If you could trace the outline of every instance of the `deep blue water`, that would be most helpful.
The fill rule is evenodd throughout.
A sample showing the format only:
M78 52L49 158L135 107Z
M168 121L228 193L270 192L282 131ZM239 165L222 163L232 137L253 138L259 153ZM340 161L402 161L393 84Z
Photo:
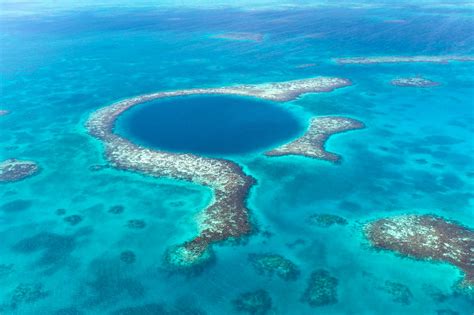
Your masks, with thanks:
M119 134L145 146L169 151L194 153L207 155L248 153L253 151L272 148L293 138L303 131L302 123L298 122L297 118L279 105L250 98L225 96L190 96L154 101L134 108L125 113L118 123Z
M265 289L273 301L269 314L440 314L441 309L468 315L474 310L474 298L457 293L452 286L462 275L451 265L418 261L369 248L361 233L361 224L374 218L409 213L434 213L474 227L473 203L474 145L474 63L367 65L339 66L330 60L335 57L400 54L474 54L473 10L459 5L430 6L416 3L377 6L305 7L236 8L140 7L95 7L38 11L25 16L29 4L2 6L0 22L0 108L12 111L9 115L0 117L0 158L33 159L43 168L38 175L20 182L0 185L0 314L109 314L119 309L136 307L134 314L154 314L162 306L178 314L239 314L231 302L243 292ZM165 251L171 246L190 239L195 233L195 215L213 199L208 189L190 183L153 178L109 167L95 172L91 166L106 165L103 146L85 132L84 122L93 111L127 97L158 91L291 80L321 75L349 78L355 85L329 93L311 94L278 105L245 99L245 111L259 111L265 120L280 113L283 122L294 116L298 125L294 133L304 128L309 118L318 115L345 115L362 120L368 128L331 138L327 148L344 156L340 165L298 157L267 158L261 154L266 144L261 144L249 153L234 153L230 158L258 180L248 197L248 205L256 232L242 242L216 245L215 261L195 276L171 273L162 262ZM322 267L338 278L337 303L317 309L300 302L310 273ZM250 253L276 253L293 261L300 270L299 278L290 282L257 273L247 259ZM399 88L388 84L393 78L420 75L441 83L438 87L423 89ZM308 223L309 215L332 212L348 219L349 225L321 229ZM211 35L227 32L261 32L265 37L263 42L216 40ZM386 280L407 286L413 296L408 304L399 303L384 287ZM221 120L214 108L208 116L204 111L195 112L201 119L225 124L229 118L244 118L241 106L231 117ZM136 107L136 114L165 110L158 101ZM17 293L28 284L37 294L19 301ZM134 263L121 261L123 252L134 252ZM76 214L83 220L73 226L64 218ZM143 229L130 228L130 220L142 220ZM236 137L225 145L239 147ZM133 119L134 110L130 111L123 120ZM404 23L386 23L403 18ZM155 119L174 120L161 115ZM298 67L313 62L314 67ZM279 140L291 135L285 131ZM182 106L168 108L174 112Z

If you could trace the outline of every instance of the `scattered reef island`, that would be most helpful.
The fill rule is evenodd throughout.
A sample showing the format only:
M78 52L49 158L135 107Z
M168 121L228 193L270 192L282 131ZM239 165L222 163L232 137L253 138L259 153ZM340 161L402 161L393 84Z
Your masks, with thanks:
M39 168L36 162L32 161L20 160L11 158L13 159L8 159L0 162L0 182L12 182L21 180L34 175L39 172Z
M377 248L393 251L399 254L419 259L425 259L446 262L458 267L464 272L465 276L460 285L463 287L470 287L474 286L474 264L473 260L474 238L474 231L469 228L435 215L402 215L393 217L380 219L367 223L364 228L365 234L371 244Z

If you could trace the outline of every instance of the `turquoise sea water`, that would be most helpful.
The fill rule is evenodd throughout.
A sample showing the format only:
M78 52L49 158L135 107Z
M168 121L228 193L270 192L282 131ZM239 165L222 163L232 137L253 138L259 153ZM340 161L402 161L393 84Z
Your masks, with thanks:
M378 217L409 213L436 213L474 228L472 200L474 168L472 159L473 149L474 64L455 62L447 64L337 65L330 58L372 55L474 55L473 9L431 8L413 10L410 6L373 8L319 8L264 10L212 8L203 9L109 8L40 12L31 16L17 15L14 6L7 6L0 20L1 61L0 66L0 107L12 112L0 118L0 157L37 160L42 169L39 175L20 182L0 185L0 314L107 314L123 308L134 307L129 314L159 314L157 303L175 314L238 314L231 302L244 292L266 289L272 300L271 314L437 314L438 310L451 310L460 314L473 314L473 298L455 292L452 287L462 274L451 265L416 261L369 248L360 230L363 223ZM355 85L329 93L311 94L281 105L304 126L313 115L343 115L362 120L368 128L332 137L327 148L344 156L339 165L300 157L267 158L260 150L229 156L258 180L247 199L256 232L237 244L229 242L215 246L215 260L197 275L171 273L162 262L166 249L196 235L195 216L212 198L210 190L191 183L153 178L108 167L94 172L90 166L106 165L101 144L86 133L83 123L93 111L123 98L157 91L291 80L323 75L350 78ZM338 303L314 309L300 300L311 272L323 268L338 278ZM257 273L247 259L250 253L277 253L293 261L301 271L298 279L290 282ZM392 78L420 75L441 83L438 87L422 89L393 87L389 83ZM309 215L328 212L347 218L349 225L318 228L308 223ZM401 283L411 290L410 304L398 303L383 287L386 281ZM222 40L211 37L222 32L258 32L265 35L263 42ZM28 285L40 293L22 300L15 297L16 288ZM63 218L78 214L83 220L73 226ZM121 261L122 252L133 251L135 262ZM129 220L143 222L140 229ZM406 23L386 23L403 18ZM57 209L65 209L65 215L58 215ZM110 211L117 205L124 211Z

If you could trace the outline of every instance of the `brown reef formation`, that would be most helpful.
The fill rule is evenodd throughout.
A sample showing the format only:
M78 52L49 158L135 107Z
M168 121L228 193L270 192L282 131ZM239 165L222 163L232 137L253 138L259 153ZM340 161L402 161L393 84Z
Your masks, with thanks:
M363 128L365 127L363 123L357 120L345 117L330 116L326 117L320 117L312 118L308 129L304 135L289 143L283 145L265 153L268 156L300 155L313 158L326 160L333 162L339 162L341 158L339 155L329 152L325 150L325 144L331 135L344 132Z
M302 302L308 303L312 307L318 307L325 306L337 303L338 301L337 293L339 280L335 277L328 271L323 269L320 269L313 271L308 280L307 286L301 298Z
M395 86L406 87L432 87L441 85L437 82L418 76L416 77L399 78L391 81L391 84Z
M113 132L115 122L122 113L135 106L146 102L162 98L204 94L216 94L250 96L268 100L281 102L291 100L304 93L321 92L328 92L351 84L350 80L338 78L319 77L309 79L253 85L245 85L216 88L181 90L169 92L160 92L133 97L118 102L94 112L86 123L86 127L91 135L102 141L105 147L105 154L111 165L117 168L141 173L156 177L166 177L189 181L209 187L214 191L214 197L212 203L198 215L198 229L199 233L195 238L169 250L166 258L168 263L176 267L186 267L195 265L210 257L209 246L216 242L240 237L249 233L251 229L248 210L244 204L250 188L255 182L253 178L245 174L240 166L233 162L223 159L209 158L187 153L173 153L149 149L135 144Z
M340 64L368 64L391 63L438 63L445 64L451 62L451 61L464 62L474 61L474 56L460 56L456 55L448 56L426 56L422 55L420 56L386 56L364 57L337 58L336 57L335 61Z
M455 265L466 274L460 286L470 287L474 286L474 260L473 256L474 246L474 232L473 230L435 215L404 215L393 217L380 219L369 223L365 225L364 230L366 236L371 244L377 248L393 251L403 255L419 259L426 259L445 262Z
M332 214L326 213L322 213L324 214L314 214L309 217L308 222L312 225L319 227L325 228L337 225L343 226L348 224L348 221L344 218L340 216Z
M0 182L9 182L18 181L34 175L39 171L39 167L35 162L31 161L26 161L14 159L7 159L0 163Z
M249 254L248 259L258 274L265 275L273 276L274 274L286 281L295 280L299 277L300 272L298 267L290 260L280 255L276 254L266 253L268 254Z

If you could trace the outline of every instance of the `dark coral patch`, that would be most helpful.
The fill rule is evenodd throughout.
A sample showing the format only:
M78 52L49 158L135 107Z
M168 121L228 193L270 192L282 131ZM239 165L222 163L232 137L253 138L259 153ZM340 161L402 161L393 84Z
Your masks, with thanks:
M120 260L125 263L127 264L131 264L135 262L136 258L136 256L134 252L130 250L126 250L120 253Z
M415 161L417 164L424 165L425 165L429 162L425 159L421 158L419 159L415 159Z
M178 305L170 306L163 304L151 303L146 304L121 308L111 313L111 315L204 315L205 312L188 305Z
M124 206L120 205L117 205L110 207L108 211L109 213L114 214L119 214L123 213L125 209Z
M77 225L78 224L83 220L81 216L79 215L72 215L65 217L64 220L67 223L73 226Z
M436 315L461 315L457 312L449 309L439 309L436 311Z
M60 208L56 210L55 213L56 215L61 216L65 214L66 213L66 209L62 208Z
M42 251L42 255L38 261L38 265L49 265L58 263L64 260L75 248L76 243L74 238L75 237L46 232L42 232L33 236L25 238L14 245L12 249L17 252L28 254L33 253L38 251Z
M274 254L249 254L248 259L252 265L259 274L272 276L274 274L281 278L285 280L296 280L300 273L299 269L293 262L286 258L280 255Z
M406 305L410 305L413 298L413 295L411 291L406 285L399 283L390 281L386 281L384 285L383 290L390 294L391 295L394 302Z
M87 304L93 306L113 301L117 301L127 297L133 298L135 299L143 297L145 293L145 289L141 283L132 277L124 274L123 265L119 264L114 261L104 260L97 260L90 263L89 273L92 279L86 283L89 295Z
M347 225L348 223L346 219L340 216L331 214L315 214L310 216L308 220L310 224L315 226L322 227L329 227L335 225Z
M81 315L86 314L75 307L66 307L68 308L63 308L58 310L53 314L57 315Z
M438 288L432 285L424 285L422 290L436 302L441 303L446 301L450 296L449 294L443 292Z
M442 185L450 189L459 189L463 188L464 184L464 181L454 174L450 173L446 173L442 175L441 182Z
M254 315L262 315L266 314L271 310L272 306L272 300L270 296L267 291L261 289L256 291L248 292L243 293L236 298L233 302L234 307L237 311Z
M318 307L338 303L337 295L338 279L332 276L327 270L320 269L313 272L308 280L307 287L302 296L302 301L309 304L312 307Z
M21 283L16 287L12 293L10 301L10 307L14 309L18 307L21 304L28 304L33 303L39 300L46 298L49 294L48 292L44 290L42 283Z
M127 227L131 229L144 229L146 226L146 222L144 220L136 219L132 219L127 222Z

